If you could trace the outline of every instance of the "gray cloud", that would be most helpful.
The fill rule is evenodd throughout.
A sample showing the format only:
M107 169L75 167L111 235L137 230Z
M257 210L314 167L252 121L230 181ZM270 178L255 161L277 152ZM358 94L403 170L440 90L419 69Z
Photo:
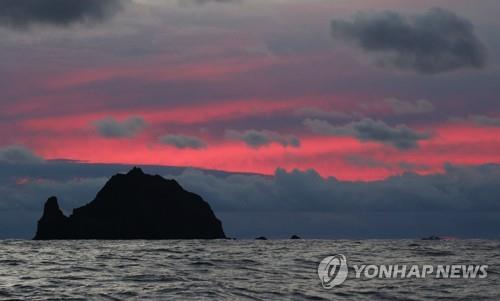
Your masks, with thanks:
M439 8L434 8L423 14L412 17L403 16L395 12L388 12L373 14L358 13L351 21L333 20L331 25L333 37L352 41L365 51L386 55L385 60L398 68L410 69L423 74L433 74L450 71L462 68L480 68L484 66L486 58L486 50L482 43L475 35L473 25L467 20L449 11Z
M76 22L92 22L101 21L111 16L118 11L127 0L32 0L2 0L0 3L0 25L18 28L26 28L35 24L44 24L60 26L66 26Z
M500 187L496 184L500 175L500 165L489 165L474 167L463 167L447 165L444 173L424 176L410 173L375 182L347 182L339 181L334 178L323 178L315 170L303 171L296 170L288 172L279 168L272 177L253 175L230 175L226 177L218 177L199 170L189 169L175 177L185 187L189 190L195 191L210 200L218 211L244 211L248 210L259 211L273 210L282 211L347 211L351 212L364 211L374 212L379 211L393 212L404 211L435 211L500 210L500 203L496 197L500 191Z
M472 115L468 117L469 120L479 125L487 126L500 127L500 118L495 118L482 115Z
M4 163L19 164L32 164L41 163L45 161L40 157L35 154L29 149L23 146L13 145L0 148L0 162Z
M469 116L461 117L451 117L447 120L450 122L463 122L472 123L476 125L476 126L485 127L500 127L500 118L496 117L492 117L484 115L467 115Z
M300 147L300 142L299 138L293 135L283 135L279 133L271 131L265 130L260 131L251 129L251 130L242 131L242 132L234 130L226 130L226 137L229 139L240 140L245 142L249 146L253 148L259 148L263 146L269 145L273 143L277 143L285 147L293 147L297 148Z
M196 170L187 170L175 178L187 189L197 192L210 202L230 233L237 235L255 236L269 233L273 235L289 236L291 231L317 237L415 237L436 233L444 235L479 237L498 237L496 229L499 225L500 203L497 198L500 188L497 184L500 176L500 165L469 167L446 166L445 173L425 176L410 173L376 182L344 182L331 178L325 179L313 170L288 172L278 169L273 177L237 175L218 177ZM258 228L255 223L255 219L267 226Z
M392 127L379 120L377 121L367 118L358 121L352 122L342 126L336 126L324 120L312 119L305 119L304 124L308 129L317 134L326 135L352 136L362 141L373 141L391 145L401 150L405 150L418 147L418 141L431 138L429 133L419 133L414 131L405 125L399 125Z
M164 144L174 146L181 149L189 148L192 149L202 149L207 147L207 144L201 139L196 137L183 135L166 135L159 138L160 142Z
M390 98L385 100L385 101L390 107L394 113L399 115L420 114L430 113L430 112L434 111L434 105L430 101L423 99L417 100L416 102L412 102L400 100L396 98Z
M142 117L130 117L129 119L122 121L117 121L110 117L104 119L93 122L93 124L100 135L107 138L118 138L133 137L144 129L147 125Z

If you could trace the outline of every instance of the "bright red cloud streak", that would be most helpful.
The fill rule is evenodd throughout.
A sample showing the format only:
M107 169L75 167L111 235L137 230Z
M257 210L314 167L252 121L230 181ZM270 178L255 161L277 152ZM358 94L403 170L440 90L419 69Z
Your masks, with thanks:
M494 128L479 128L464 124L448 124L437 128L435 137L428 141L422 143L419 149L402 151L376 143L362 143L353 138L343 137L319 137L305 134L300 137L302 144L300 148L286 148L276 143L256 149L251 148L241 142L201 136L208 144L208 148L200 150L182 150L160 144L145 133L131 139L106 139L93 135L76 136L62 135L59 140L41 136L32 138L30 145L34 147L38 153L48 159L68 158L98 163L148 164L182 166L188 166L237 172L249 172L267 174L273 174L276 168L295 169L315 169L324 177L332 176L344 180L378 180L410 170L423 174L442 172L445 163L461 165L474 165L488 163L500 163L500 154L496 151L500 146L499 130Z

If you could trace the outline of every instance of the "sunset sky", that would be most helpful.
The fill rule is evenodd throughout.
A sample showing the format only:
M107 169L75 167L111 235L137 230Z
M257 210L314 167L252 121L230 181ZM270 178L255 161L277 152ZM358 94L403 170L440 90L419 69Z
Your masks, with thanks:
M417 209L500 211L499 205L493 202L500 173L500 74L500 1L440 0L429 1L359 0L80 0L6 0L0 2L0 183L0 226L12 228L0 232L0 236L26 232L12 230L18 221L9 211L21 211L30 223L35 220L46 194L63 194L62 207L67 210L90 199L111 172L126 171L125 166L146 165L164 175L178 176L184 185L211 199L216 209L235 230L245 228L236 222L245 218L228 212L266 211L286 198L304 194L296 203L276 209L319 212L339 209L323 203L324 196L365 201L368 209L378 210L379 201L394 195L411 200L405 204L393 203L385 209L409 205L407 212ZM198 170L219 170L233 175L222 179ZM271 195L268 205L251 203L262 198L261 192ZM197 170L162 170L161 166L193 167ZM246 200L252 209L227 202L232 199ZM303 190L291 195L288 188L304 184ZM261 174L270 178L240 175L233 173ZM484 222L481 229L489 229L493 222ZM267 216L270 224L276 219L272 214ZM307 228L314 229L325 225L320 223ZM332 219L321 217L325 224Z
M498 1L481 1L481 6L469 1L350 1L316 0L310 1L278 0L205 1L103 0L51 12L3 4L0 20L2 36L0 70L0 147L24 146L45 159L68 159L96 163L114 163L189 166L228 171L273 174L276 169L314 169L322 175L345 180L374 180L409 171L425 174L443 171L444 164L475 165L500 162L500 108L498 97L500 39L498 35ZM421 45L419 49L411 48L412 41Z

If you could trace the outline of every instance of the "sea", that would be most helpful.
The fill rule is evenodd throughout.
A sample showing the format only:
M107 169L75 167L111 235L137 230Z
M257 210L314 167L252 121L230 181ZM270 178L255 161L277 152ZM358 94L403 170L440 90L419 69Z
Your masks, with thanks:
M444 240L434 241L412 240L253 240L127 241L53 241L1 240L0 245L0 300L496 300L500 300L500 240ZM484 278L425 277L395 278L365 277L357 278L354 265L433 265L487 265L487 274ZM348 269L347 280L333 288L325 288L318 274L318 265L324 258L340 254L347 260Z

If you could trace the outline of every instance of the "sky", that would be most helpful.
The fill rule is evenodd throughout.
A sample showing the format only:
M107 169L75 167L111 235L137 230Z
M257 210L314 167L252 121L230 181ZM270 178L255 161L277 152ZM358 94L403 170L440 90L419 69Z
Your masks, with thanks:
M252 236L267 231L276 236L284 235L287 227L312 236L334 236L327 225L343 229L337 236L413 236L442 230L446 234L491 237L500 215L495 197L500 159L500 113L499 92L500 72L499 1L493 0L470 1L466 0L404 1L380 0L73 0L70 5L65 0L7 0L0 2L0 163L0 227L0 237L29 236L44 200L51 194L63 194L66 210L90 201L106 178L137 164L174 178L208 199L235 236ZM378 219L362 214L386 214L387 226L374 228ZM400 222L408 223L399 232L394 228ZM254 225L258 211L262 225ZM428 225L419 224L419 220L436 221Z

